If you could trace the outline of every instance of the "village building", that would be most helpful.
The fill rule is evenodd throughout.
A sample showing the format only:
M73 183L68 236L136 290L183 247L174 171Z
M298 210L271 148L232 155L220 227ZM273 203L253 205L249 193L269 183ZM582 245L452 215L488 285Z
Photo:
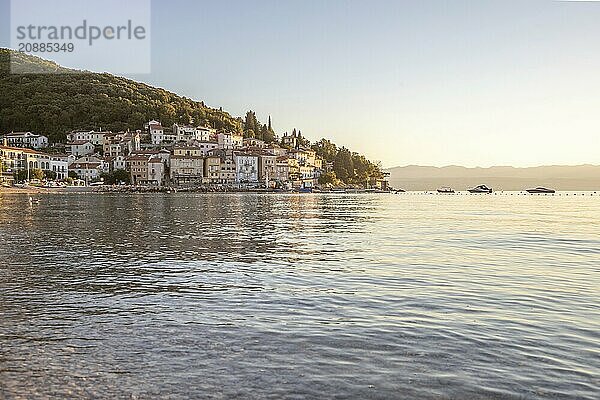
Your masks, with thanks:
M48 171L51 171L56 174L55 179L60 180L66 179L68 176L69 157L67 155L55 154L49 154L50 161L50 165Z
M103 152L104 156L112 157L120 155L127 156L136 151L139 151L141 147L141 139L140 137L141 131L137 131L135 132L124 132L105 134L103 140Z
M87 183L98 180L100 179L100 175L104 172L104 163L100 160L96 158L84 158L79 159L69 165L68 169L70 174L74 173L78 178L83 180Z
M183 125L173 124L173 134L176 138L176 142L182 142L189 143L193 141L208 142L212 140L216 134L216 130L208 127L201 126L195 127L191 125Z
M243 136L235 133L222 133L217 133L218 148L226 150L231 149L237 149L243 147Z
M6 140L6 145L10 147L23 148L40 149L48 147L48 137L30 132L12 132L14 133L7 134L3 136L3 139Z
M126 157L121 155L117 155L119 156L105 157L104 160L106 164L108 164L109 168L109 172L113 172L117 170L125 170L127 166L126 165Z
M292 149L297 147L298 145L298 141L296 136L293 132L290 136L286 131L284 135L282 138L282 145Z
M201 142L209 142L213 140L216 136L216 130L211 128L205 127L199 126L201 127L196 127L195 134L195 140Z
M136 185L142 184L147 181L148 175L148 162L150 157L146 155L138 154L140 155L131 155L126 158L126 168L130 174L130 180L131 184Z
M163 161L160 156L156 155L150 157L148 161L147 178L145 183L149 185L158 186L162 186L165 175L165 165Z
M216 184L223 183L220 180L221 156L211 153L204 158L204 176L207 183L212 184Z
M277 156L264 151L259 153L259 181L264 184L268 187L274 187L276 180L275 176L276 174L276 170Z
M182 156L180 155L197 156L206 156L210 152L218 148L218 143L214 142L195 141L190 145L179 144L173 147L173 155Z
M165 139L164 129L159 121L151 120L153 121L149 121L147 125L150 137L151 143L155 145L159 145L163 143Z
M298 160L299 165L304 166L315 166L316 162L316 153L314 150L301 148L302 149L292 149L287 152L292 157Z
M47 173L51 172L55 175L52 179L65 179L68 175L68 167L69 163L67 155L55 154L48 154L40 152L27 148L22 148L7 146L8 141L5 137L0 148L0 162L3 166L2 180L11 182L13 179L13 174L18 171L28 171L29 173L33 170L38 169Z
M287 155L287 149L280 146L275 143L271 143L263 149L268 152L269 152L278 157Z
M280 156L276 158L275 174L273 178L277 185L281 186L285 186L289 180L290 166L288 162L288 156Z
M204 158L200 155L177 155L173 154L170 159L170 178L172 183L179 185L190 185L203 183L204 171Z
M287 158L288 168L288 173L289 181L296 187L301 185L301 179L300 166L297 159L288 156Z
M218 178L216 184L233 185L236 181L236 167L233 150L216 149L210 152L205 159L205 162L210 162L213 167L211 175L204 174L210 181L214 181L216 168L216 158L219 158L220 165L218 171ZM206 167L204 171L208 171Z
M91 141L87 140L75 140L77 141L70 142L65 145L65 150L67 154L70 154L76 157L80 157L82 156L94 154L95 150L95 146Z
M261 140L254 138L244 138L243 141L243 146L246 147L254 147L256 148L263 149L267 147L267 144L262 140Z
M259 156L255 154L242 152L236 152L234 155L236 178L236 184L243 186L254 186L258 184L259 180Z
M13 171L24 169L26 169L26 156L24 150L25 149L8 146L6 139L3 139L3 144L0 148L0 159L4 166L5 174L11 174L12 176Z
M235 161L233 157L226 157L221 159L221 165L219 173L219 180L221 184L231 185L235 184L236 180L236 166Z
M111 133L109 132L101 132L103 131L97 132L92 130L90 131L75 131L67 134L67 139L69 142L82 141L87 141L91 142L95 146L102 146L103 144L104 135Z

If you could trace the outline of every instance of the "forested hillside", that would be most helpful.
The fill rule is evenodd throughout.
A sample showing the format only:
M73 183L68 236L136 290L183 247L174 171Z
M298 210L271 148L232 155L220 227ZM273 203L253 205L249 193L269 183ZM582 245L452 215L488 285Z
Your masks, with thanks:
M203 103L179 96L164 89L156 88L124 78L107 74L72 71L42 59L0 48L0 132L21 131L31 131L48 135L52 141L63 141L67 132L76 129L101 129L110 130L141 129L145 123L152 119L160 120L164 126L169 126L176 122L185 123L207 124L215 128L231 131L241 131L241 120L233 117L227 112L207 107ZM11 52L26 69L33 72L46 72L41 74L10 74L10 58Z

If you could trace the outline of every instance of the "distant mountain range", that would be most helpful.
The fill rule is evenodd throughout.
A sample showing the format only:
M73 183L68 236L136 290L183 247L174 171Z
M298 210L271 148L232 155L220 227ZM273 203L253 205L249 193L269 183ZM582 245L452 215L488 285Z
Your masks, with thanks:
M600 166L592 165L564 166L546 166L526 168L520 168L501 166L486 168L469 168L458 166L436 167L412 165L387 169L390 174L390 183L392 187L407 190L434 190L442 186L451 187L459 192L483 183L495 190L519 191L538 186L543 186L559 190L600 190Z

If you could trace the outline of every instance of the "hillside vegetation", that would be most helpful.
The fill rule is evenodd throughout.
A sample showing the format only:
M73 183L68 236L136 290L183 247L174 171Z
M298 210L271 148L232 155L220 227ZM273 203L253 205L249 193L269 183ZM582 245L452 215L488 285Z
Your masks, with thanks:
M160 120L166 127L176 123L187 123L206 124L218 129L241 132L241 119L232 117L229 113L205 106L202 102L194 101L165 90L113 75L69 70L46 60L5 49L0 49L0 132L31 131L48 135L52 141L64 141L67 132L76 129L134 130L139 129L148 121L152 119ZM11 54L19 64L32 74L10 74L10 60Z

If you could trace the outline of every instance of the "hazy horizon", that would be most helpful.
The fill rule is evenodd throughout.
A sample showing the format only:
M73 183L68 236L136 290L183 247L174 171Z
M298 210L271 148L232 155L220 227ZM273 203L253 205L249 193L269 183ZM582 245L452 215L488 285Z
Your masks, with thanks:
M554 165L550 166L527 167L497 166L485 168L470 168L459 166L436 167L432 166L404 166L387 169L390 174L390 183L395 189L414 190L425 190L430 191L442 187L450 187L460 191L482 184L486 184L498 191L521 191L532 188L542 186L562 191L591 191L600 190L600 166L587 164L573 166L564 166Z
M385 168L406 165L486 167L497 165L528 166L600 164L596 94L600 89L598 45L600 37L600 4L594 2L502 1L408 2L382 1L372 4L356 1L314 1L200 2L180 0L152 2L152 74L127 76L241 115L252 108L263 122L270 114L278 134L297 128L312 141L324 137L381 162ZM0 46L9 47L9 26L0 26ZM9 15L9 0L0 0L0 14Z

